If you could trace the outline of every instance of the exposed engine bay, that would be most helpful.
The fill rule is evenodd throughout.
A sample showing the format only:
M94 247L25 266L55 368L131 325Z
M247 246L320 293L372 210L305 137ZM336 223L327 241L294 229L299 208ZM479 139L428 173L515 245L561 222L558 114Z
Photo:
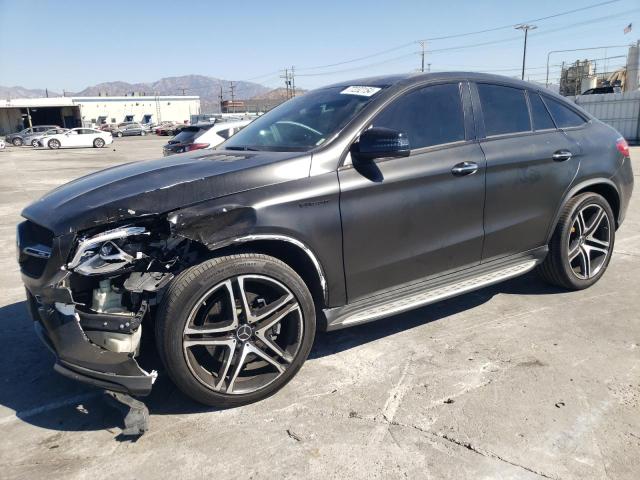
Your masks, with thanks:
M151 309L160 302L163 290L177 273L187 267L199 255L191 240L171 234L169 222L155 220L136 225L126 225L104 231L87 233L78 239L69 261L63 268L71 274L64 280L71 291L82 330L93 343L111 352L138 354L143 321Z

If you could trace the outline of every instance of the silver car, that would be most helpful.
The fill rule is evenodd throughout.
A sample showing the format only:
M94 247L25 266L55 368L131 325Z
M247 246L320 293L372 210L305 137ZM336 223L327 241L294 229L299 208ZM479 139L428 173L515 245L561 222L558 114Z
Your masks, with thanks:
M23 145L30 145L34 147L43 146L40 142L45 136L67 132L70 129L64 128L58 128L60 127L47 130L43 132L34 132L24 136L23 139Z

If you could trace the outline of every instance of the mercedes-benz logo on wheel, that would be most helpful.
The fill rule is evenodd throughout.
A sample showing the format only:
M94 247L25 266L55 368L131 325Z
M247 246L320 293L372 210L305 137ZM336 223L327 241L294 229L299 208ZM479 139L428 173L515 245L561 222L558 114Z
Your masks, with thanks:
M251 327L247 325L243 325L238 328L238 329L236 333L237 338L241 341L244 342L250 339L253 333Z

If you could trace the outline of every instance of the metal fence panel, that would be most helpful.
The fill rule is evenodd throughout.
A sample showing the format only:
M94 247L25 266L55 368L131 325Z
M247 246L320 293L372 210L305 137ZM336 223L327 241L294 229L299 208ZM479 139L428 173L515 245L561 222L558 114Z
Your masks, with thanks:
M640 143L640 91L616 93L589 95L584 95L572 97L567 97L600 120L610 125L619 131L629 142L636 143Z

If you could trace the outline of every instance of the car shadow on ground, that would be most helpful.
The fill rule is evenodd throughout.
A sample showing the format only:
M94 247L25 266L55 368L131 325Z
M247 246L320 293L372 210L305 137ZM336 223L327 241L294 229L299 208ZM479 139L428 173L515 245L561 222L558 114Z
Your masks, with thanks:
M116 435L123 422L123 410L109 407L119 405L97 389L70 380L55 373L52 368L54 358L36 336L24 302L18 302L0 308L0 317L4 332L0 339L0 406L17 413L0 417L0 426L13 421L23 421L41 428L59 431L85 431L108 430ZM487 302L496 294L521 295L545 295L559 293L563 291L547 285L531 273L522 277L477 291L375 322L338 331L318 334L308 361L312 362L327 356L361 346L474 308ZM161 371L151 395L143 399L152 415L165 415L211 412L217 409L198 404L181 393ZM151 370L161 364L149 335L148 335L142 346L141 367Z

